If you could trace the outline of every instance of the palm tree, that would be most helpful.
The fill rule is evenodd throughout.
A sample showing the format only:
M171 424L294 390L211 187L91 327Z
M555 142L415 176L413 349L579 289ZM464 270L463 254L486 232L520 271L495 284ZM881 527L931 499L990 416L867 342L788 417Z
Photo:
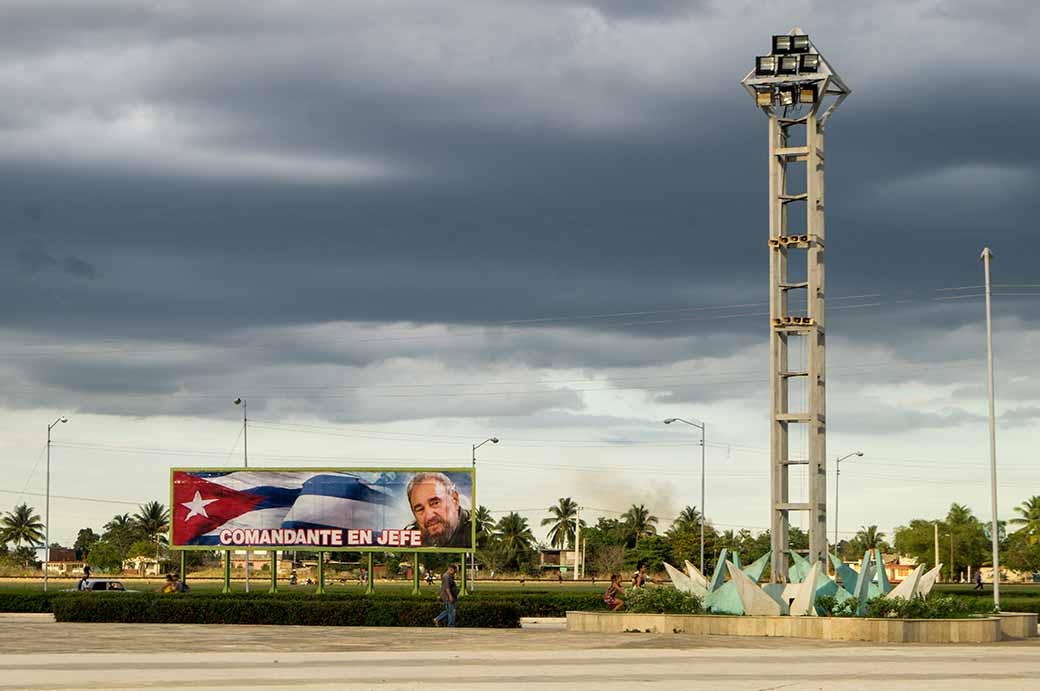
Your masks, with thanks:
M133 521L138 530L156 543L156 559L159 560L160 544L165 532L169 529L170 515L164 505L156 501L152 501L139 507L138 513L134 515Z
M878 531L878 525L871 525L870 527L862 526L853 539L859 549L857 551L863 552L888 546L884 541L885 533Z
M659 519L655 516L650 514L648 509L643 504L637 505L633 504L621 517L630 538L635 542L647 536L656 534L656 529L655 525Z
M494 526L494 520L486 506L480 505L473 514L473 519L475 523L475 528L478 536L486 536L492 533Z
M569 497L563 497L558 499L558 504L547 509L551 516L542 520L541 525L551 525L548 536L551 545L556 548L567 547L573 547L576 539L576 524L578 512L578 504Z
M506 555L506 563L518 567L519 562L526 554L530 552L535 542L535 537L531 531L526 518L515 512L511 512L500 519L496 527L496 534Z
M978 519L973 515L971 509L964 504L952 503L947 515L946 522L953 526L963 525L973 523L977 523Z
M1021 517L1013 518L1009 521L1013 525L1023 526L1022 529L1028 537L1031 544L1034 544L1040 540L1040 495L1034 495L1014 509Z
M679 531L692 530L699 528L701 520L701 514L697 508L693 506L685 506L672 523L672 528Z
M736 548L737 542L737 536L735 530L725 530L720 535L718 541L719 547L724 547L732 551Z
M103 527L106 532L113 531L129 531L135 528L133 520L127 512L121 515L116 515L107 523Z
M3 542L13 542L17 547L24 543L28 545L36 545L42 543L44 539L44 526L39 516L35 514L34 509L23 503L17 506L0 520L0 536Z

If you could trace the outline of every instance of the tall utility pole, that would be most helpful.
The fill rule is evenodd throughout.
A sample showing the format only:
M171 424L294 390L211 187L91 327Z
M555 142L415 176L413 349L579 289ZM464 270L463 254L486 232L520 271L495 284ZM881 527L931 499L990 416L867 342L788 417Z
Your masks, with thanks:
M575 519L575 533L573 546L574 550L574 571L573 580L579 580L580 574L580 566L582 562L580 548L580 537L581 533L580 529L581 517L581 505L577 509Z
M788 577L789 525L791 511L808 512L809 561L826 560L826 442L824 156L824 126L829 117L851 91L801 30L795 27L789 34L774 36L770 54L756 58L756 66L741 82L768 118L770 325L771 412L771 582L786 582ZM807 466L807 501L791 501L790 466ZM790 436L803 429L807 435L806 458L790 458ZM806 409L791 410L791 380L798 391L804 382ZM792 362L789 350L796 339L803 339L806 362Z
M984 265L986 308L988 386L988 403L990 442L991 496L992 521L991 532L993 571L993 590L994 604L999 611L1000 603L999 544L997 495L995 412L994 395L994 377L992 339L991 304L990 266L993 254L987 246L980 255Z
M940 552L939 543L938 522L933 523L934 533L934 547L935 565L937 568L940 563Z

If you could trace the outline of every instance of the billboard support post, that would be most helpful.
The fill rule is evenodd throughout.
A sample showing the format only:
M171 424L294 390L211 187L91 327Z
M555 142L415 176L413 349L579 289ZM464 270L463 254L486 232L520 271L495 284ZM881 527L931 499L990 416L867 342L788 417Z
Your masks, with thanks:
M324 564L325 552L319 550L318 554L317 575L317 583L316 594L325 594L325 581Z
M231 593L231 588L230 582L231 578L231 550L224 550L224 569L222 593Z
M468 595L467 586L468 575L467 572L465 555L463 554L460 560L460 585L459 598Z
M181 583L187 583L186 555L186 550L179 550L180 573Z
M367 559L366 580L365 594L372 594L374 590L373 561L373 552L366 552Z
M411 595L420 595L419 564L419 552L416 551L412 553L412 588Z
M271 594L277 593L278 588L277 581L277 560L278 562L277 550L271 550L271 557L270 561L271 571L271 584L268 592Z

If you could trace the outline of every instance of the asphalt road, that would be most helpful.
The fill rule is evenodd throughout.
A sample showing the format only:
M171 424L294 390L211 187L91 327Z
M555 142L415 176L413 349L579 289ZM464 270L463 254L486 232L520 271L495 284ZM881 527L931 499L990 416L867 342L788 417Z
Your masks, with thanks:
M709 637L644 634L571 634L552 625L522 630L472 630L198 625L56 624L46 615L0 615L0 691L131 689L169 690L248 689L522 689L783 689L1040 689L1040 640L981 645L891 646L782 639Z

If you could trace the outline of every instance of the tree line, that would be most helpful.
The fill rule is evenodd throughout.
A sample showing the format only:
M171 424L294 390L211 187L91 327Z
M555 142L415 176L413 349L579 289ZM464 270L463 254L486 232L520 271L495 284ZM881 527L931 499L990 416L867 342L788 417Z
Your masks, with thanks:
M136 514L117 514L103 526L103 532L99 534L89 527L80 529L73 545L77 557L99 570L109 572L119 570L126 559L142 555L162 559L170 518L168 509L161 502L153 501L140 505ZM0 518L0 558L18 566L33 566L37 560L37 549L44 545L44 524L33 508L23 503ZM51 542L51 549L64 547L58 543Z
M664 561L680 566L685 559L698 564L702 515L696 506L685 506L662 533L661 520L642 504L634 504L616 517L601 517L592 525L579 518L579 505L572 497L561 497L540 522L547 530L547 547L574 549L579 523L587 574L606 576L645 562L651 571L662 571ZM945 564L944 577L953 580L966 579L968 567L992 566L989 522L979 520L966 505L954 503L942 519L916 519L896 528L891 546L876 525L864 526L851 538L832 547L844 560L857 560L870 548L913 557L930 569L935 563L935 536L938 529L940 560ZM170 518L168 508L154 500L140 506L135 514L117 514L108 521L99 535L90 528L80 529L73 547L79 557L101 571L117 571L126 559L144 555L162 560ZM477 558L485 568L496 572L533 573L538 572L540 545L526 517L515 511L506 513L496 520L488 508L480 505L473 513L477 539ZM1006 569L1040 573L1040 494L1014 508L1015 517L999 524L1000 561ZM0 560L27 567L36 562L36 549L44 544L43 523L33 508L24 503L0 517ZM744 561L751 561L770 551L770 531L719 530L709 521L704 523L706 569L710 574L722 549L739 553ZM808 534L796 527L789 528L791 549L808 550ZM451 555L427 555L428 567L450 560ZM191 553L192 562L206 558L204 553Z

